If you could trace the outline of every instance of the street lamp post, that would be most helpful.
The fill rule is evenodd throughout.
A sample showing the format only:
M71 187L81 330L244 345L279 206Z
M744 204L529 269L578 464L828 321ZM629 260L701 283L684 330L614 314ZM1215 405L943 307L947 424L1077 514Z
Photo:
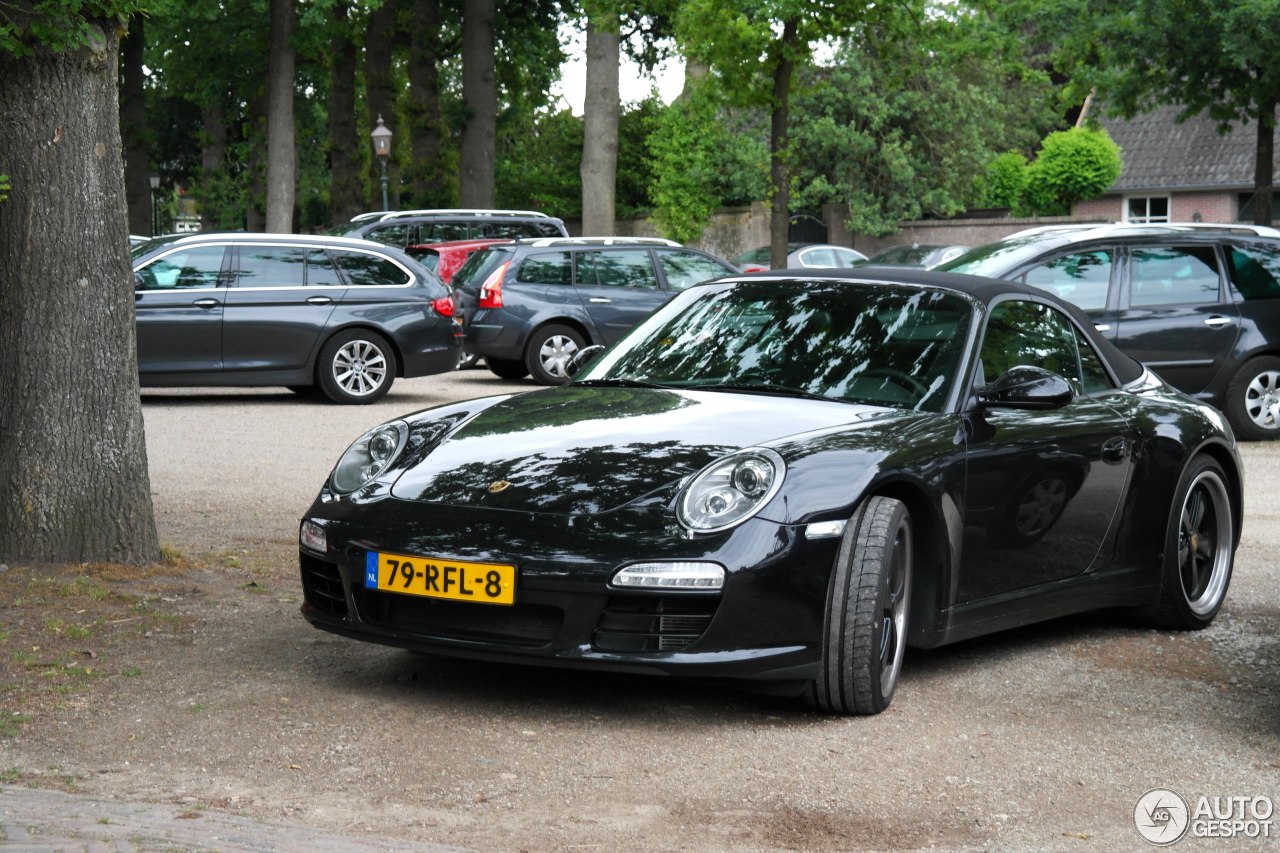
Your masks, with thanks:
M382 208L385 212L389 208L388 195L387 163L391 149L392 131L386 128L383 119L380 114L377 119L377 123L371 135L375 155L380 159L381 167Z
M156 237L157 233L158 220L156 200L160 184L160 176L158 172L152 171L149 176L151 211L151 235Z

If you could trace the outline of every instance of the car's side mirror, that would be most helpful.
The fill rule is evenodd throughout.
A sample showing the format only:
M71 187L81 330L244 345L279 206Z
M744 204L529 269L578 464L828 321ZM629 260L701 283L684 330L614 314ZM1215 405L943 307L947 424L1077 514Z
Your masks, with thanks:
M1009 408L1046 410L1064 407L1074 399L1075 394L1070 384L1060 375L1039 367L1022 365L1011 368L989 385L978 389L979 404L988 408Z
M573 355L565 366L565 370L568 378L572 378L604 351L606 348L601 345L592 345L579 350Z

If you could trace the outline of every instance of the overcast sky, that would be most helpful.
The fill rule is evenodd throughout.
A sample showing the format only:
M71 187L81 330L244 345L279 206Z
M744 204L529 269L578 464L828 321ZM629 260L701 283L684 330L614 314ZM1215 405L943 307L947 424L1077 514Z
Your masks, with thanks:
M623 54L619 77L620 97L623 105L644 100L655 86L664 103L670 103L681 91L684 81L683 59L673 58L657 68L653 76L648 76ZM585 34L563 29L561 35L570 58L561 68L562 79L552 90L553 95L561 98L568 104L575 115L582 115L585 89Z

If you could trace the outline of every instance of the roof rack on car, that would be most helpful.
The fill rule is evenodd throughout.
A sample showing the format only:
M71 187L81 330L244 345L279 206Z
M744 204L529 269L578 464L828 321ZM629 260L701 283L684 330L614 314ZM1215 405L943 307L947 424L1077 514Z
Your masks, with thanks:
M1023 238L1053 233L1079 235L1090 239L1113 233L1157 233L1211 231L1250 236L1280 237L1280 229L1258 225L1234 223L1176 222L1154 222L1150 223L1121 221L1110 223L1077 223L1039 226L1009 234L1006 239Z
M559 245L655 245L681 247L680 243L665 238L647 237L599 236L595 237L545 237L520 240L523 244L539 247L543 247Z
M544 218L551 218L546 214L538 211L522 210L488 209L420 209L418 210L395 211L385 213L379 217L379 221L384 221L396 218L413 216L434 215L460 215L481 217L486 216L522 216Z
M383 249L394 248L378 242L362 238L339 236L308 234L297 234L277 232L245 232L241 231L229 232L208 231L186 234L173 240L170 245L175 246L191 242L206 242L210 241L223 242L231 241L252 242L268 241L278 243L284 242L317 243L358 247L375 247Z
M350 219L352 223L369 221L380 218L394 211L372 211L358 214Z

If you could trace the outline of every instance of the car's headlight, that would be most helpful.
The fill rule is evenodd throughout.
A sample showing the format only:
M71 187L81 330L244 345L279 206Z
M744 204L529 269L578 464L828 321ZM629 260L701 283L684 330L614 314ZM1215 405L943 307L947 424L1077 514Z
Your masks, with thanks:
M409 431L407 423L397 420L379 426L365 433L350 446L338 462L330 478L331 489L339 494L350 494L377 478L396 458L405 446Z
M775 495L781 486L786 465L777 452L764 448L753 448L729 455L706 467L693 478L680 495L677 505L677 517L681 524L694 532L713 533L728 529L750 518Z

